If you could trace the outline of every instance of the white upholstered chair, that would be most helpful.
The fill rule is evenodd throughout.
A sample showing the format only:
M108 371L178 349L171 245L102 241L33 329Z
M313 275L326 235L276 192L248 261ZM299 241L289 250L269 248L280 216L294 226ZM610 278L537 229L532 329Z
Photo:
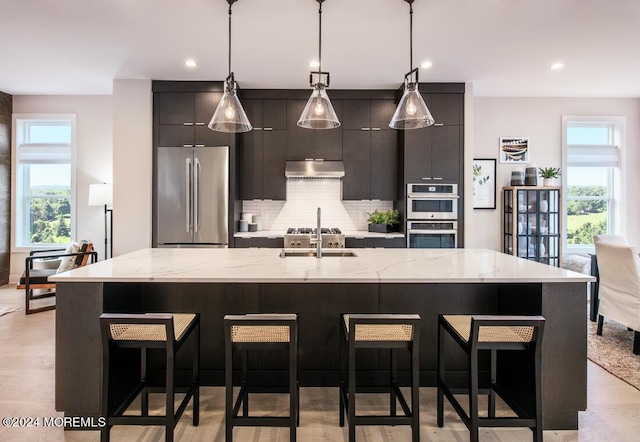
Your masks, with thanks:
M606 234L604 235L594 235L593 239L594 243L594 244L600 242L607 242L626 245L627 243L626 237L623 235Z
M612 242L596 241L595 245L599 271L599 302L597 335L601 335L605 317L618 322L633 330L635 334L634 339L633 354L640 354L640 259L636 248L625 244L617 244Z

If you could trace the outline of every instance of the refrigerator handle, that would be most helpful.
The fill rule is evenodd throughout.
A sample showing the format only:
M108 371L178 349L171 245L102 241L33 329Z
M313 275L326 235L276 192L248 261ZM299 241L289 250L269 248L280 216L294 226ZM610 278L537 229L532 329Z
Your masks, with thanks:
M198 159L199 158L195 158L194 163L194 175L195 179L194 180L195 184L194 195L194 212L195 216L194 223L194 232L198 232L199 222L199 202L200 196L199 192L200 182L200 163Z
M185 173L186 185L186 232L190 232L191 222L191 217L192 195L192 183L191 176L192 178L191 163L191 159L186 157L186 169Z

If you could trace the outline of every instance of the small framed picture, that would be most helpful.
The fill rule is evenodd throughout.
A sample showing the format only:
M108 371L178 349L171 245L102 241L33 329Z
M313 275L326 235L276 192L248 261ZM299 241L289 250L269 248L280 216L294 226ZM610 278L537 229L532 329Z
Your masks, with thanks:
M500 138L500 149L499 153L500 157L500 163L529 163L529 138L513 137L509 138Z
M473 159L473 209L496 209L496 159Z

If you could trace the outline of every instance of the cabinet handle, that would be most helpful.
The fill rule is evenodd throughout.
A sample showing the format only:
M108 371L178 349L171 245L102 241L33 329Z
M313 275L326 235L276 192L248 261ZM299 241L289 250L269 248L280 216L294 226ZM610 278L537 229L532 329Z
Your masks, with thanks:
M260 127L254 127L253 130L256 131L261 131L264 129Z
M205 144L196 144L195 147L205 147Z
M183 144L183 147L193 147L193 145L191 144Z
M267 131L271 131L274 129L271 127L266 127L262 130Z
M312 158L306 158L303 160L308 161L314 161L314 159Z
M194 123L190 122L184 122L183 125L186 126L193 126Z
M195 125L198 126L203 126L207 123L201 122L196 122Z
M440 123L434 123L433 126L436 127L441 127L445 125L441 123Z
M420 179L425 180L431 180L431 178L429 177L423 177Z
M443 178L441 177L434 177L433 180L443 180Z
M372 129L368 127L367 127L363 127L362 126L361 131L368 131Z
M382 129L378 127L375 127L370 129L373 131L379 131Z

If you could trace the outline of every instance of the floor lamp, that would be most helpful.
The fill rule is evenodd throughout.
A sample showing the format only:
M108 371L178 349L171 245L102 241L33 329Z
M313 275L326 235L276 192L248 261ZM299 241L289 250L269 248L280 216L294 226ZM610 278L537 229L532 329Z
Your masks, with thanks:
M112 258L113 256L113 243L112 239L113 231L113 208L107 208L113 205L113 188L112 184L104 184L91 184L89 191L89 206L104 206L105 228L105 259ZM109 224L109 235L107 232L107 227ZM110 216L110 222L108 225L108 216ZM107 244L109 240L109 249L107 249Z

